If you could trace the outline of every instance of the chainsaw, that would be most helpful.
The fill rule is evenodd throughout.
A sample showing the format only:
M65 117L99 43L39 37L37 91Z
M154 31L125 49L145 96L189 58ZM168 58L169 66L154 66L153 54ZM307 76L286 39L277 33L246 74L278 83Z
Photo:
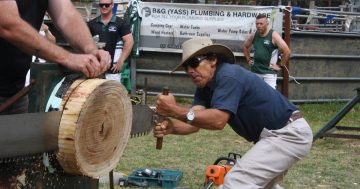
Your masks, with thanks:
M0 155L0 162L2 166L15 165L15 175L25 171L32 175L42 172L46 172L45 175L35 176L45 181L46 179L45 185L52 188L97 188L96 179L80 176L68 176L63 172L58 164L53 152L58 149L58 128L63 112L59 107L63 96L75 80L82 76L72 72L57 64L49 63L38 63L34 62L31 66L31 85L23 89L6 103L0 105L0 112L23 96L28 94L29 98L29 113L8 115L0 115ZM137 97L130 97L132 108L132 121L130 137L136 137L148 134L153 128L154 116L155 112ZM8 172L10 176L14 170L9 169L3 168L3 173ZM22 178L16 178L21 183L26 183ZM53 168L56 167L60 170L54 173ZM36 183L38 179L27 178L29 179ZM146 96L146 93L141 94Z
M238 158L242 158L240 154L233 153L229 153L227 157L221 157L216 160L213 165L208 166L205 173L205 180L203 189L212 189L216 186L221 186L224 182L225 175L227 174L236 163Z
M59 110L62 98L74 80L82 76L78 74L70 74L65 72L63 68L55 64L45 63L37 63L33 62L31 73L32 79L32 83L35 83L29 91L29 113L22 114L4 115L0 116L0 131L1 135L0 144L0 158L6 158L51 151L56 150L58 143L56 126L58 126L63 112ZM155 113L149 106L142 104L140 99L136 97L131 97L133 115L132 124L130 135L132 138L148 134L152 130ZM63 74L67 74L62 78Z

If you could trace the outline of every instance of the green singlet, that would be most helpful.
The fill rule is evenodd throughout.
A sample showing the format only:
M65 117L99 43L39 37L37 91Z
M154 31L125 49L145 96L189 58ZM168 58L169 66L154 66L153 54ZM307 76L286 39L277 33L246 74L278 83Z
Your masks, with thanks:
M252 43L255 49L254 58L254 64L251 68L251 71L255 73L262 74L276 74L277 72L269 67L270 61L272 54L273 51L278 48L272 43L272 36L273 30L270 29L268 33L265 37L261 37L259 33L260 32L256 32Z

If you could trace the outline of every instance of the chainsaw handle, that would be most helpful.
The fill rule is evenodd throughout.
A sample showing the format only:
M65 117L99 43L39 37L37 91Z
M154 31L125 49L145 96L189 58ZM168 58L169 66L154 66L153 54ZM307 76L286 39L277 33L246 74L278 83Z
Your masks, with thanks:
M162 94L163 95L168 95L169 93L169 88L167 87L163 87Z
M237 153L230 152L229 154L228 152L228 157L231 158L232 158L236 160L239 158L239 159L243 156L241 154L237 154Z
M162 149L163 137L157 137L156 145L156 149L160 150ZM169 88L167 87L163 87L162 95L168 95L169 93Z
M234 163L232 165L234 165L236 164L236 159L228 157L221 157L219 158L215 161L213 165L218 165L221 161L226 160L226 164L229 165L231 165L231 164L228 163L230 162Z
M0 113L6 110L7 109L16 102L23 97L28 94L33 84L34 86L35 82L33 79L30 83L31 84L27 86L22 89L17 93L13 96L7 99L4 103L0 104Z

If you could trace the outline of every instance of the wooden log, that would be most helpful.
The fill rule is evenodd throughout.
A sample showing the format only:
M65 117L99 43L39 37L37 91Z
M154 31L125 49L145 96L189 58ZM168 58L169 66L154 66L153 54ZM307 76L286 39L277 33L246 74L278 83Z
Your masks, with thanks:
M131 102L127 94L127 90L119 83L115 81L100 79L89 79L87 80L78 80L74 82L68 90L62 102L62 106L63 114L60 122L58 142L59 148L57 155L57 159L62 167L67 173L88 176L94 178L98 178L108 173L115 168L124 150L130 135L132 119L132 109Z

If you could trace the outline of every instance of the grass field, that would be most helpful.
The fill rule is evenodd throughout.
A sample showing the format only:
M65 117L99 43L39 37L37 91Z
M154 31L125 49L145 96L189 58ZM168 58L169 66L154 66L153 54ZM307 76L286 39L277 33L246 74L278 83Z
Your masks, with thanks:
M196 134L184 136L178 136L170 135L165 137L162 150L155 150L155 139L151 134L142 137L130 139L120 162L115 170L127 174L131 173L135 168L148 168L177 169L183 172L183 177L178 186L186 186L190 188L200 188L203 184L205 171L208 165L212 164L218 157L225 156L230 152L243 154L253 145L234 133L228 125L223 131L208 131L204 130ZM360 189L360 140L350 139L343 139L326 138L316 140L309 155L290 169L283 181L282 186L288 189ZM325 104L308 104L298 105L302 113L313 129L314 134L328 122L345 103L327 103ZM338 125L359 127L360 117L360 108L358 104Z

